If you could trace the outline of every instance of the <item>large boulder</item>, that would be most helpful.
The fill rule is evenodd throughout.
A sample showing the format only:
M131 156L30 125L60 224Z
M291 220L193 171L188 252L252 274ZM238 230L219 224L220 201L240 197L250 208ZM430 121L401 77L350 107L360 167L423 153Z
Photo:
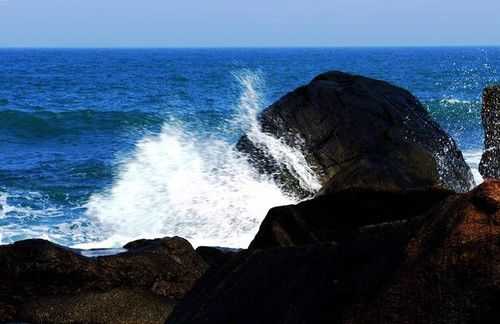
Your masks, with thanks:
M258 118L262 131L279 139L284 143L300 150L311 167L316 172L325 194L353 187L392 189L412 189L437 185L459 192L468 191L473 185L473 177L454 141L434 122L423 105L409 92L386 82L335 71L319 75L308 84L291 92L266 109ZM244 135L237 144L239 150L248 154L252 162L262 171L273 175L288 190L300 196L312 194L293 176L294 172L272 157L267 148L249 135Z
M356 233L335 243L318 243L309 245L252 249L242 252L219 268L210 269L206 274L177 306L167 321L168 324L251 323L301 324L306 323L378 324L471 323L497 323L500 316L500 244L500 182L486 182L470 193L442 195L439 191L434 201L426 200L427 207L414 212L413 218L404 222L398 221L360 227ZM415 192L415 207L422 197L422 192ZM380 219L394 219L390 209L388 216ZM358 205L366 202L360 197Z
M425 213L438 203L451 196L454 192L436 188L429 189L398 191L385 191L361 189L350 189L330 195L321 196L295 205L276 207L270 210L262 223L258 232L250 245L249 249L259 249L277 247L286 247L348 241L359 235L359 231L366 226L410 221ZM394 234L405 235L404 231L398 227L401 232Z
M484 178L491 178L500 179L500 85L485 88L483 95L483 107L481 115L485 134L484 148L485 148L479 167L479 171Z
M176 237L153 240L143 240L130 243L124 247L127 251L116 255L95 257L85 257L78 251L67 248L42 240L27 240L0 247L0 322L9 321L23 321L33 323L163 323L175 304L193 285L196 280L202 276L208 266L186 240Z

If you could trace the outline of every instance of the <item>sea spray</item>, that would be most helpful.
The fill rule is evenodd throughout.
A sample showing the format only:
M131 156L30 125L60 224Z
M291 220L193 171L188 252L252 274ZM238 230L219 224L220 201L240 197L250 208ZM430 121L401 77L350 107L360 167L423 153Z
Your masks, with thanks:
M282 165L298 180L301 187L309 192L316 192L321 188L321 184L313 169L309 165L301 151L297 148L286 145L282 140L264 132L262 130L257 118L258 113L261 109L262 105L261 93L257 89L262 86L263 82L259 74L245 73L234 74L245 90L240 99L240 115L239 120L242 121L243 128L248 138L254 145L268 154L278 163ZM302 141L298 137L297 142Z
M477 185L481 184L484 180L480 173L479 172L479 165L483 152L483 150L465 150L463 153L464 158L466 162L469 166L473 175L476 186Z
M186 238L194 245L218 245L230 247L245 247L251 241L268 210L275 206L296 203L297 199L286 194L267 176L259 174L248 162L245 156L235 150L234 145L218 139L188 134L182 126L170 122L165 124L160 134L146 137L137 144L134 154L124 162L116 180L109 190L93 195L86 206L88 216L98 221L109 237L101 242L77 245L80 247L109 247L118 246L135 239L177 235ZM269 135L262 133L257 121L257 114L262 108L260 95L256 87L262 80L255 74L247 71L236 75L242 87L242 94L239 102L237 118L232 124L238 123L256 145L266 148L273 157L288 168L307 189L319 190L319 183L300 152L291 148Z

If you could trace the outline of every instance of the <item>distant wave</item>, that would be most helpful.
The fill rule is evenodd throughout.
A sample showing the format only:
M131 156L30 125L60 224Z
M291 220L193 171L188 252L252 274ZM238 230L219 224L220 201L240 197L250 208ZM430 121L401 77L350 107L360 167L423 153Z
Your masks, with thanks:
M89 131L115 131L123 129L128 129L136 127L145 127L153 125L161 125L163 120L160 116L150 113L135 111L124 112L114 111L107 112L90 110L83 110L63 112L51 112L47 111L35 112L30 112L15 110L5 110L0 112L0 119L1 123L0 132L8 136L22 137L25 138L35 137L39 138L59 136L71 134L76 134Z
M449 105L466 104L470 104L474 103L469 100L467 100L452 98L446 98L439 100L439 102L444 105Z
M481 101L475 101L462 100L454 98L437 99L424 102L431 116L447 131L449 135L457 141L462 149L469 149L475 147L482 147L483 135L483 131L481 117Z

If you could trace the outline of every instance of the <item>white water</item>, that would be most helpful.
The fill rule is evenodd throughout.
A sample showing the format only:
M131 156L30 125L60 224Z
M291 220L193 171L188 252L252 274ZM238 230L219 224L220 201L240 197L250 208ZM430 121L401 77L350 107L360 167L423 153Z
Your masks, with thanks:
M7 217L11 217L19 219L28 218L32 219L43 218L47 219L60 216L60 210L54 207L39 209L34 209L28 206L9 204L9 199L17 199L22 198L29 201L43 201L44 199L43 195L38 192L18 193L11 193L0 191L0 220ZM55 233L50 233L49 228L45 225L34 225L26 226L22 222L9 222L6 224L2 225L0 233L0 244L10 244L17 240L31 238L40 238L48 240L57 241L62 237Z
M471 170L474 177L475 183L477 185L481 184L483 182L483 178L479 172L479 165L483 152L483 150L470 150L468 151L464 151L463 154L464 158L466 162L469 166Z
M283 193L271 179L258 174L232 145L220 140L208 138L199 138L185 132L181 127L165 124L160 134L148 137L139 142L132 157L125 162L114 185L107 191L93 195L87 205L87 215L101 224L108 235L107 239L100 242L78 245L79 248L94 248L117 247L135 239L178 235L187 239L195 246L204 245L235 247L246 247L254 236L269 209L275 206L297 203L296 199ZM257 115L261 108L260 94L257 90L260 80L257 75L247 72L236 76L242 87L238 118L232 123L241 125L255 144L266 149L277 160L287 166L305 188L312 190L319 190L319 183L300 152L285 145L278 140L261 132L257 120Z

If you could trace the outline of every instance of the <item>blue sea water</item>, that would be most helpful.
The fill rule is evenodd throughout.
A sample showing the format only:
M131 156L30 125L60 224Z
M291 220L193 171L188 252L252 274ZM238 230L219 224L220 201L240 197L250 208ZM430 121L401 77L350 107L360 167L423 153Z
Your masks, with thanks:
M197 244L244 246L256 231L267 209L275 205L295 202L295 198L280 191L270 180L256 174L232 148L242 131L252 130L257 112L292 89L307 82L319 73L335 69L387 80L410 90L426 105L432 115L456 140L472 167L476 168L482 148L482 132L480 116L482 90L486 85L500 81L500 48L466 48L203 49L0 49L0 223L0 244L40 236L66 245L84 247L115 247L136 238L175 235L185 236ZM307 176L307 168L299 159L289 160Z

